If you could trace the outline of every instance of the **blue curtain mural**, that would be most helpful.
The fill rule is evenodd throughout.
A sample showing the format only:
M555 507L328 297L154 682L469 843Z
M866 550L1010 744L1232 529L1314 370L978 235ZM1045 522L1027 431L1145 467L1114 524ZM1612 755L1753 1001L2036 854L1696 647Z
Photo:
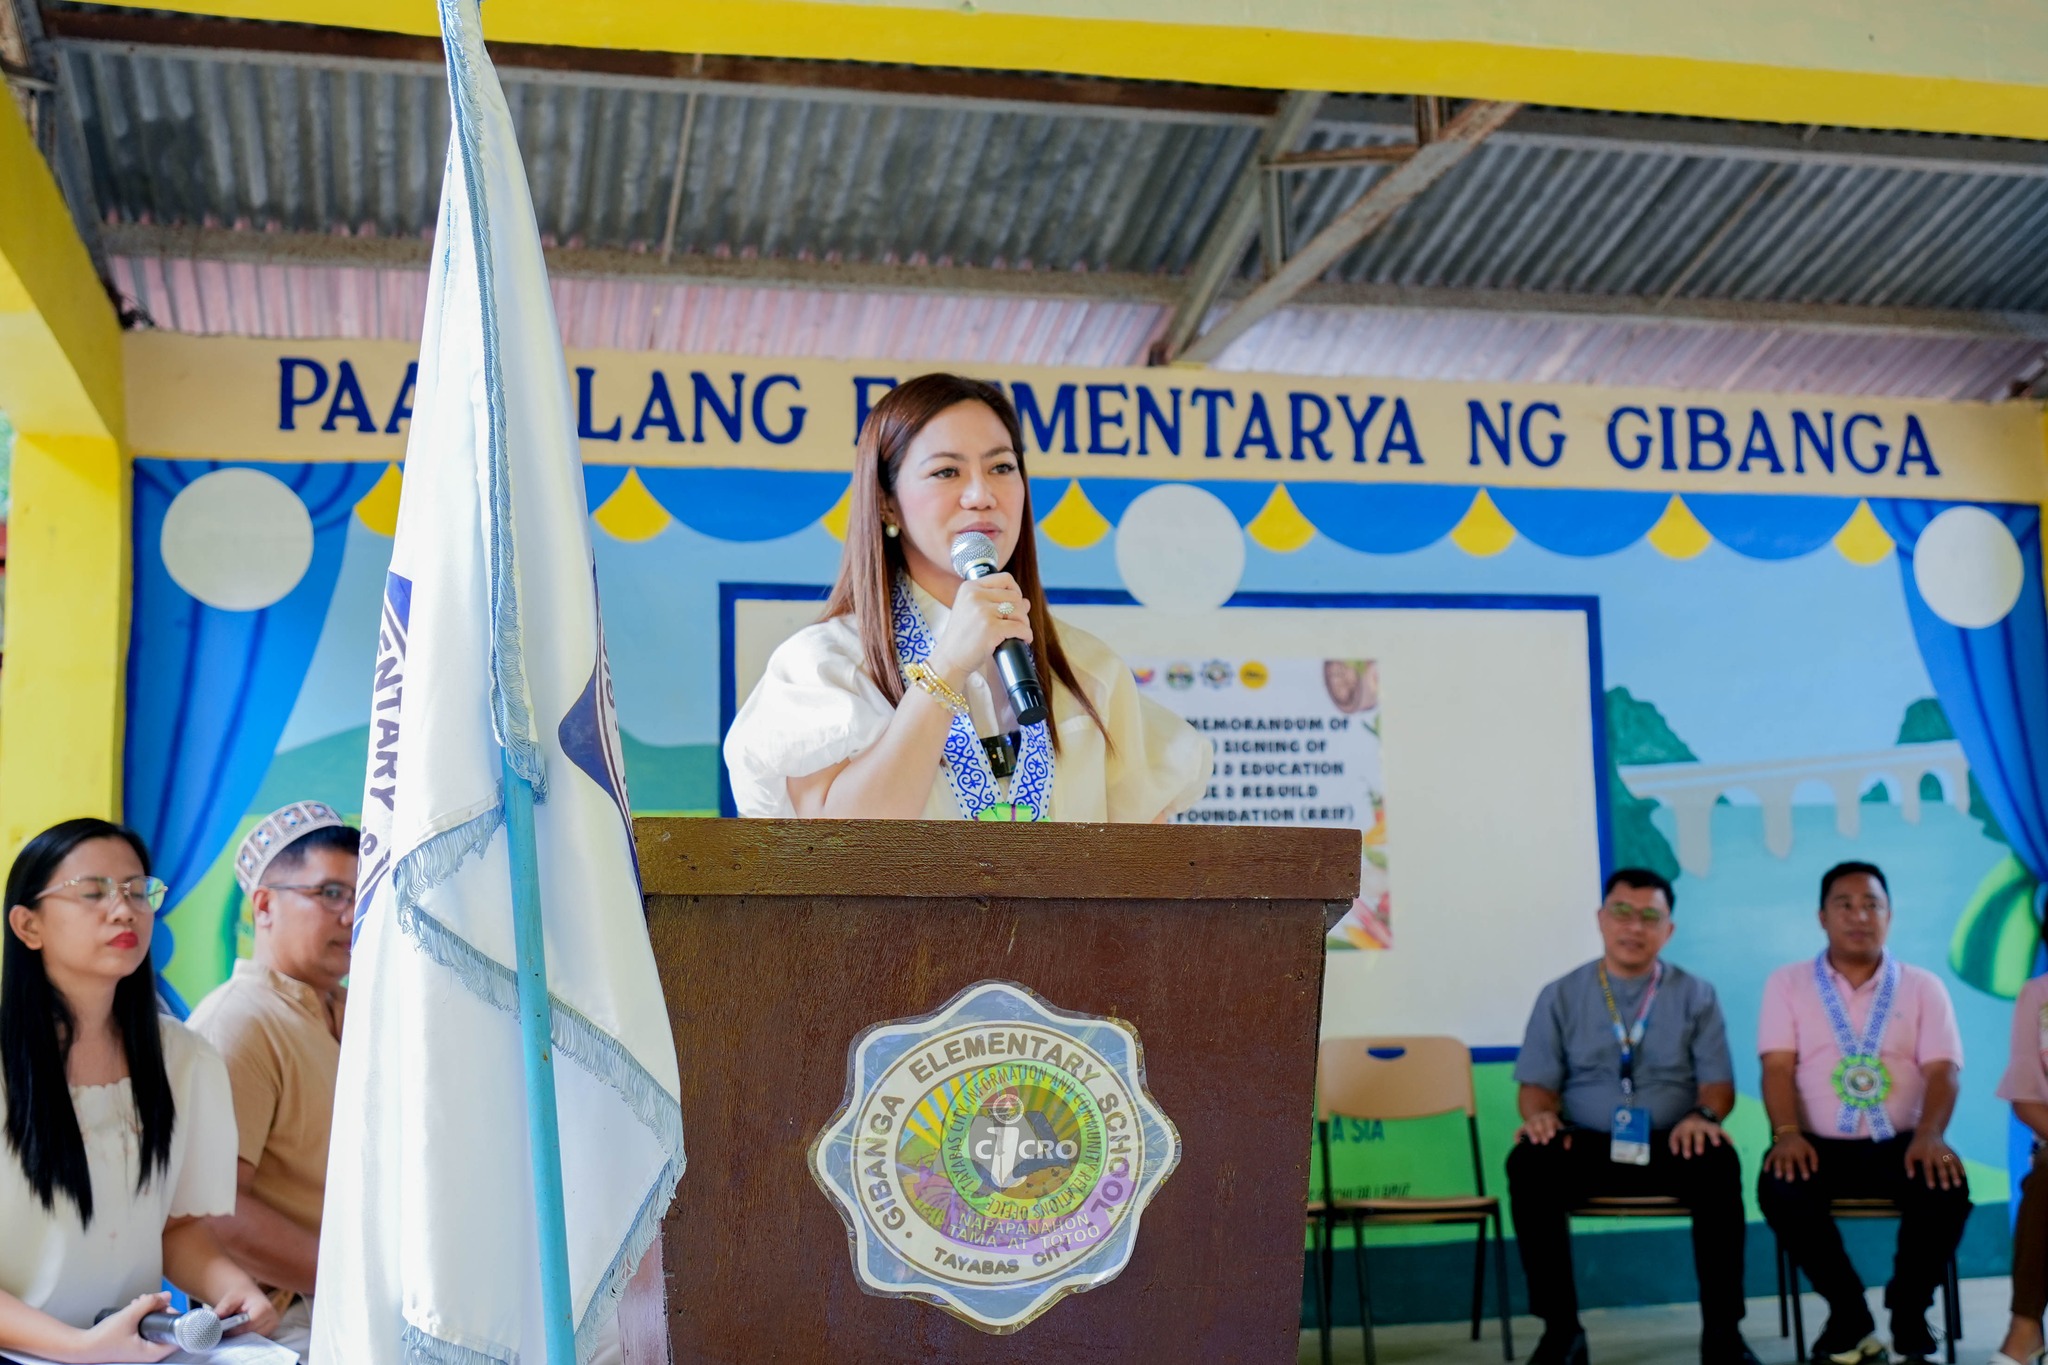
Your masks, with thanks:
M1686 504L1715 540L1753 559L1777 560L1798 558L1823 548L1841 531L1856 509L1857 499L1783 494L1718 493L1685 495Z
M2038 882L2048 873L2048 609L2044 609L2039 509L2033 506L1985 504L1981 508L2002 522L2020 547L2024 568L2019 600L2000 621L1977 629L1945 622L1923 599L1914 570L1914 552L1922 530L1954 504L1880 499L1870 505L1896 543L1904 591L1921 656L1989 807L2014 854Z
M1887 499L1870 505L1897 545L1902 581L1919 649L1951 726L1968 759L1975 783L2013 854L2007 864L1993 871L1963 913L1952 952L1952 966L1975 985L2011 997L2020 978L2042 967L2039 931L2048 883L2048 603L2044 603L2040 510L2033 506L1985 504L1981 507L2002 522L2021 550L2023 569L2019 599L2000 621L1973 629L1944 621L1924 600L1914 570L1914 551L1922 531L1953 504ZM2015 1185L2031 1168L2034 1133L2014 1119L2008 1124L2007 1169Z
M775 540L805 529L829 511L848 487L845 474L792 471L640 467L639 476L653 498L678 521L707 536L730 541ZM592 488L591 510L601 505Z
M583 468L586 497L586 510L593 512L604 504L621 486L630 470L630 466L586 464Z
M1428 485L1363 485L1290 483L1289 493L1304 516L1326 536L1349 548L1376 554L1407 554L1435 543L1452 530L1467 513L1477 493L1474 489Z
M124 768L126 818L151 847L157 872L171 887L164 914L195 886L236 828L258 787L296 700L326 617L353 508L385 472L384 464L274 464L136 459L135 463L133 628L127 674L127 738ZM280 480L304 501L315 531L312 559L303 577L280 601L258 611L229 611L202 604L174 582L160 552L164 520L176 496L199 477L230 466L257 469ZM172 936L160 922L151 949L159 973L173 951ZM166 999L182 1016L185 1003L159 978Z
M1116 524L1139 495L1159 485L1158 481L1137 479L1083 478L1078 481L1085 496L1112 525ZM1191 480L1192 484L1209 492L1223 502L1242 525L1251 522L1265 506L1277 484L1270 482L1211 480ZM1034 484L1033 509L1040 517L1051 511L1065 491L1065 484L1047 480L1042 484Z
M1645 536L1665 513L1670 501L1669 494L1608 491L1504 488L1488 490L1496 506L1517 532L1539 546L1554 553L1582 557L1602 556L1620 551Z

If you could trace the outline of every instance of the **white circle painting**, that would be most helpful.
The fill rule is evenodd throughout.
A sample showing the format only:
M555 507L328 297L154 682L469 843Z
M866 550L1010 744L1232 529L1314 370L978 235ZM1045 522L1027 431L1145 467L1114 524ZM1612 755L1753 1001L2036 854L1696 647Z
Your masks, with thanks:
M295 492L271 474L247 468L229 468L208 473L188 484L172 501L161 529L160 552L167 571L179 586L205 605L227 611L255 611L276 603L300 583L311 561L315 535L307 508Z
M1997 517L1981 508L1966 505L1949 508L1938 515L1923 529L1913 550L1914 577L1922 597L1935 614L1950 625L1974 629L1996 624L2012 610L2022 590L2025 569L2022 553L2010 531Z
M1147 490L1132 502L1118 523L1115 558L1126 589L1144 606L1175 613L1203 612L1222 606L1236 591L1247 561L1244 535L1234 514L1212 493L1185 484L1169 483Z

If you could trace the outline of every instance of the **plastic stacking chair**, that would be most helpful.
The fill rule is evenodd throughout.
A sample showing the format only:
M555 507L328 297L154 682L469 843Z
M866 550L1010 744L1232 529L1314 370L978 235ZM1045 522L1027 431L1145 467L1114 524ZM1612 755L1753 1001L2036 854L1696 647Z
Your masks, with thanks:
M1472 1310L1472 1340L1481 1339L1489 1230L1491 1234L1496 1295L1504 1360L1513 1360L1501 1200L1486 1193L1469 1049L1450 1036L1325 1039L1319 1053L1317 1135L1322 1187L1317 1285L1322 1361L1330 1360L1329 1310L1334 1269L1334 1226L1341 1221L1354 1228L1354 1259L1367 1365L1377 1365L1364 1231L1371 1226L1470 1225L1476 1228ZM1335 1195L1330 1168L1330 1126L1333 1120L1398 1121L1435 1117L1455 1112L1466 1115L1472 1163L1473 1193L1435 1197L1346 1198Z
M1803 1323L1803 1277L1789 1250L1774 1235L1781 1335L1794 1338L1799 1360L1807 1360L1809 1347ZM1944 1356L1949 1365L1957 1362L1957 1344L1962 1338L1959 1267L1954 1251L1948 1259L1941 1296L1944 1320ZM1901 1211L1894 1200L1870 1198L1866 1199L1838 1199L1831 1202L1830 1211L1837 1220L1899 1219Z

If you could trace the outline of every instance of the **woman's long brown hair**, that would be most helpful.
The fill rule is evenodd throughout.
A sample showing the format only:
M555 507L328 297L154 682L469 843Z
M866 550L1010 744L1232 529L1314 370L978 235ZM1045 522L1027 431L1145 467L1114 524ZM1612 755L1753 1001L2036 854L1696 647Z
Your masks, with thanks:
M902 701L904 686L893 637L891 603L895 576L906 571L902 543L884 534L886 500L892 493L908 446L932 419L959 403L973 401L987 406L1004 426L1023 476L1023 439L1014 406L998 386L947 373L922 374L890 391L871 409L858 438L845 549L841 567L821 619L852 615L859 631L865 669L893 706ZM1015 549L1006 567L1031 605L1032 652L1040 678L1056 678L1078 700L1108 741L1107 729L1063 649L1045 600L1037 560L1029 481L1026 475L1023 517ZM1048 715L1049 738L1058 749L1057 715Z

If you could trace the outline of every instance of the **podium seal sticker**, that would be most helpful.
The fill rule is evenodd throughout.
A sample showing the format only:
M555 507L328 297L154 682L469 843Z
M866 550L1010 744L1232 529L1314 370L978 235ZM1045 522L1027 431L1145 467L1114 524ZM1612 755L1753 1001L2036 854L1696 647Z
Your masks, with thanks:
M1114 1280L1130 1260L1143 1210L1180 1159L1179 1132L1144 1089L1142 1049L1134 1029L1120 1020L1061 1011L1014 982L984 981L968 988L931 1016L873 1024L856 1038L850 1050L848 1098L809 1149L811 1173L847 1223L857 1280L872 1295L926 1300L988 1333L1016 1332L1065 1296Z

